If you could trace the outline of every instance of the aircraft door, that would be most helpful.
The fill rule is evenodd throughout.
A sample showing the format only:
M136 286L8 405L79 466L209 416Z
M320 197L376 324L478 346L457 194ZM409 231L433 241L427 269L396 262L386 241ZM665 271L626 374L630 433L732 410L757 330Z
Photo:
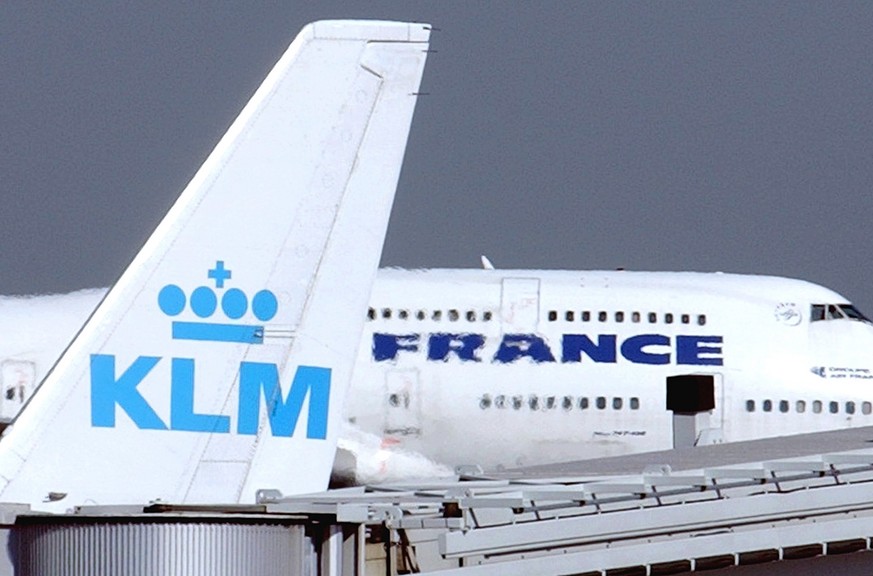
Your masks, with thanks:
M386 373L386 383L384 399L385 414L384 423L384 431L385 435L419 437L421 433L421 406L419 374L417 370L391 370Z
M725 404L728 400L726 396L724 378L723 374L719 373L708 374L712 379L715 404L714 408L708 413L709 418L708 425L704 426L700 433L698 440L698 445L704 445L719 444L723 442L725 437Z
M36 367L33 362L20 360L4 360L0 366L0 389L3 393L0 397L0 421L8 422L13 419L36 388Z
M715 403L715 407L710 413L710 427L714 432L714 436L711 443L718 443L722 441L725 422L725 404L727 401L725 389L724 376L720 373L712 373L714 387Z
M536 278L504 278L502 282L501 307L501 318L504 333L519 333L535 331L538 323L539 313L539 300L540 280Z

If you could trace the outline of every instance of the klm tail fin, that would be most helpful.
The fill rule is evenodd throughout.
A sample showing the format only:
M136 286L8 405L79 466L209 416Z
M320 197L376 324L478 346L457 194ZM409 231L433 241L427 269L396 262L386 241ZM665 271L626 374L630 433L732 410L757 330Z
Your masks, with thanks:
M384 238L426 55L430 27L420 24L356 21L323 21L306 26L290 46L150 238L0 442L0 501L29 503L41 509L68 508L81 503L142 503L159 500L183 503L253 502L257 488L274 488L289 494L325 489L334 457L342 407Z

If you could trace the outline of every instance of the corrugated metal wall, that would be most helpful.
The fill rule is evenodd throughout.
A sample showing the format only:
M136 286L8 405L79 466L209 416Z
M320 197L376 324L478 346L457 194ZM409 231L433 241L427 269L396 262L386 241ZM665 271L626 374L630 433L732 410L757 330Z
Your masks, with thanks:
M210 576L254 576L303 575L310 571L304 562L304 530L302 526L246 523L137 522L55 522L17 527L10 545L14 551L17 576L57 575L72 576L159 576L163 575Z

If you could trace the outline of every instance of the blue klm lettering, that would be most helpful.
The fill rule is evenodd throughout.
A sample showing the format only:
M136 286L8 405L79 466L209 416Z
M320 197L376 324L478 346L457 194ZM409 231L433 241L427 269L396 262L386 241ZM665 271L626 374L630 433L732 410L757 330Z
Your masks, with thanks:
M193 359L171 358L170 407L170 426L166 425L137 388L160 361L160 357L139 356L120 376L116 377L116 359L114 355L91 355L91 424L95 427L116 427L116 407L121 408L139 429L226 433L230 433L230 416L217 414L201 414L194 412L194 384L195 364ZM292 437L305 401L309 395L307 421L307 439L326 439L331 377L331 369L308 366L298 366L287 396L283 399L277 366L273 364L250 362L241 362L239 373L239 400L237 433L247 435L257 435L261 404L261 390L265 399L272 436Z
M115 427L115 408L116 404L122 408L140 429L149 429L166 430L167 426L138 391L137 387L159 361L160 357L139 357L116 381L115 376L115 355L92 355L90 364L91 370L91 411L92 427Z
M308 390L310 393L307 427L307 438L326 439L328 406L330 386L330 370L325 368L302 366L298 367L286 400L282 400L277 365L251 362L242 362L240 368L240 393L239 416L237 430L240 434L257 434L260 406L260 393L263 389L272 436L292 436Z

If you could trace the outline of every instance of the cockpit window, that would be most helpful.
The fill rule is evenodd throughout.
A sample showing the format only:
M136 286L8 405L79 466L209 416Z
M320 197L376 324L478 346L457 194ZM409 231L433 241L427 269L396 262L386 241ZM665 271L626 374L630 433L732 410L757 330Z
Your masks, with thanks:
M845 319L873 323L856 308L850 304L814 304L811 306L810 321L812 322L826 320L840 320Z
M850 319L855 320L867 322L872 322L867 317L851 304L843 304L839 306L839 307L843 314Z

